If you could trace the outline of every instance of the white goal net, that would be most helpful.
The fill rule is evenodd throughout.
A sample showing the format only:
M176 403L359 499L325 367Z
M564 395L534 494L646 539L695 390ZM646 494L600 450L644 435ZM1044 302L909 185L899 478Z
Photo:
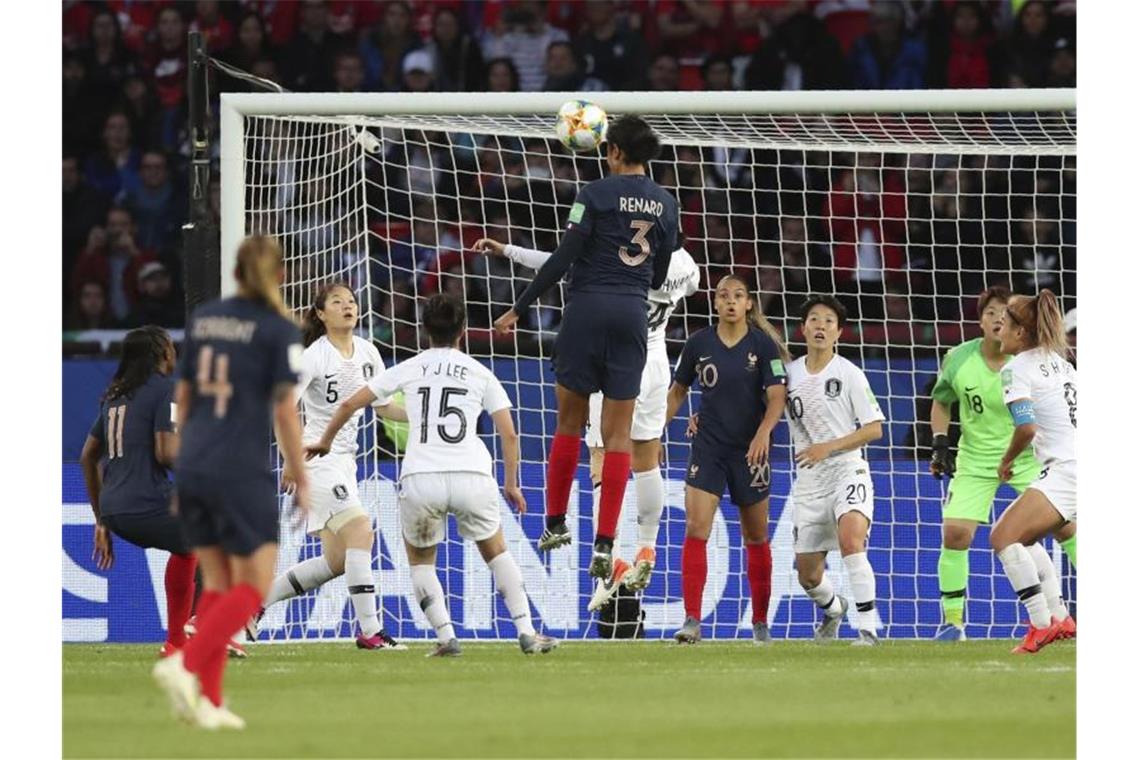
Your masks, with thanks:
M797 309L809 292L837 293L851 315L839 351L864 369L887 416L886 435L868 450L877 495L869 555L877 577L878 606L886 637L929 638L941 620L937 568L944 483L929 476L929 394L941 354L979 333L974 304L981 289L999 283L1025 293L1051 287L1068 310L1076 307L1076 121L1072 91L963 93L590 93L609 113L640 112L659 131L666 148L651 173L680 200L685 245L700 266L703 289L683 303L668 324L671 358L691 332L711 322L710 286L726 272L742 273L759 291L763 309L800 354ZM319 285L334 279L352 284L362 305L361 333L375 342L388 366L426 345L417 317L421 298L441 290L464 296L471 321L464 348L492 368L516 404L523 456L522 480L531 511L519 519L502 506L506 541L522 568L539 627L558 637L598 636L597 617L587 613L591 498L585 451L569 510L575 545L543 556L534 547L543 525L545 463L555 410L550 352L562 315L557 288L523 317L516 335L498 338L489 327L533 276L533 271L471 251L479 236L552 251L578 188L605 170L600 155L572 156L553 139L553 114L569 94L531 95L224 95L222 103L223 262L248 231L277 235L288 257L287 300L300 314ZM361 434L360 490L377 528L377 579L386 630L405 640L433 635L413 596L398 522L392 433L370 419ZM680 415L666 435L667 504L659 537L657 571L640 601L646 638L666 638L682 623L680 553L684 533L683 482L688 447ZM456 629L465 638L514 638L513 625L474 546L465 546L451 525L437 562ZM751 611L737 511L725 501L710 538L703 615L706 638L749 637ZM770 528L774 565L769 621L775 638L809 636L817 611L796 583L787 500L792 462L783 424L774 449ZM270 609L262 623L265 640L342 638L353 634L346 588L342 581ZM984 526L971 549L966 619L970 636L1009 636L1020 621L1016 598L989 550ZM319 552L319 544L283 527L280 568ZM633 489L628 488L617 551L632 556L636 514ZM1071 570L1054 549L1070 601L1075 601ZM833 582L846 589L842 562L830 561ZM496 456L498 445L485 419L479 428ZM1001 489L995 510L1007 505L1012 492Z

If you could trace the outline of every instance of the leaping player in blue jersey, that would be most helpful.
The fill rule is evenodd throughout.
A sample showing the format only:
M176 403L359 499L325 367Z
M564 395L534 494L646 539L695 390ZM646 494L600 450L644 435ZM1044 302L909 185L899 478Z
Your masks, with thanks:
M663 285L677 240L680 210L674 197L648 177L648 163L659 155L660 142L652 129L641 117L626 115L611 123L604 143L610 175L583 187L571 209L567 228L557 249L514 305L494 323L497 330L508 334L528 307L569 272L567 300L554 354L558 416L547 469L546 528L537 546L546 551L571 543L565 519L571 486L579 462L582 433L589 417L589 395L600 390L603 395L601 426L605 453L602 467L600 508L590 572L595 578L610 579L613 570L612 545L631 468L631 424L647 354L648 317L646 307L648 290Z

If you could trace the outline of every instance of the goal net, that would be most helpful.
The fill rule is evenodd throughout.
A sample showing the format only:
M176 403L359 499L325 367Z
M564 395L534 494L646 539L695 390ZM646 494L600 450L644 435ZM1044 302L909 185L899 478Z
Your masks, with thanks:
M794 355L803 352L795 314L809 292L836 293L851 313L839 352L863 368L887 416L886 435L867 450L877 497L868 555L877 577L878 608L886 637L929 638L941 621L937 567L945 483L929 475L929 392L944 351L979 334L975 303L981 289L999 283L1026 294L1046 286L1058 293L1066 310L1075 308L1076 218L1075 96L1071 90L901 93L590 93L611 115L639 112L657 129L666 148L651 173L680 200L685 245L701 268L701 290L680 305L667 326L672 359L688 334L712 321L711 287L726 272L743 273L758 291L763 310L787 335ZM441 291L463 296L471 322L463 347L494 370L513 399L522 442L522 481L530 512L519 518L502 505L506 542L522 568L537 626L558 637L597 637L597 616L588 613L592 497L585 452L569 507L574 545L542 556L534 548L543 525L545 458L555 418L551 351L563 304L557 288L524 315L514 335L500 338L490 328L535 273L503 259L474 254L472 246L480 236L547 251L554 250L578 187L604 173L601 155L571 155L553 139L553 115L569 93L505 95L222 95L222 199L223 273L243 233L278 235L287 257L286 299L300 315L320 283L340 279L355 287L362 309L361 333L376 343L387 366L427 345L417 317L422 297ZM359 489L377 530L376 571L385 629L401 639L427 638L433 634L414 599L397 516L398 433L368 416L360 437ZM657 570L640 600L646 638L667 638L682 622L680 551L684 533L684 473L687 457L683 411L665 434L666 507L659 536ZM818 612L796 583L790 510L785 508L793 473L786 425L779 426L774 447L770 529L774 566L769 620L775 638L809 637ZM437 563L457 632L467 638L514 638L514 628L475 546L463 543L451 523ZM702 619L706 638L749 637L751 613L738 513L726 500L710 537ZM971 550L966 618L970 637L1011 636L1020 619L1017 600L988 547L986 526L980 527ZM267 611L264 640L351 637L354 628L343 579ZM320 551L319 543L283 526L279 570ZM636 505L629 487L616 552L627 559L634 553ZM828 571L839 590L848 586L838 555L829 558ZM1072 573L1057 547L1050 546L1073 602ZM498 443L485 419L479 429L500 464ZM1014 494L1003 486L993 509L999 514Z

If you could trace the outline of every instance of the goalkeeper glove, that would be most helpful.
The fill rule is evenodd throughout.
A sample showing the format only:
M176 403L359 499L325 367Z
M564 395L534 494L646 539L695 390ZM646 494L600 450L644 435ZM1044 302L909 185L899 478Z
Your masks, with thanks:
M936 434L933 436L932 449L931 472L940 481L944 474L948 477L953 476L956 468L956 454L950 447L950 442L947 434Z

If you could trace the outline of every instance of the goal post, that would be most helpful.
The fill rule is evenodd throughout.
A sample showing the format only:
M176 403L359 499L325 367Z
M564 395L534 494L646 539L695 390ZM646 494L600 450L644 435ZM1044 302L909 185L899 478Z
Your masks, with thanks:
M407 357L422 343L415 309L420 298L443 289L466 297L471 324L464 347L498 374L516 406L523 451L523 484L532 512L521 519L502 512L508 544L519 560L539 624L556 636L596 636L595 619L587 612L591 493L584 459L569 508L576 545L545 558L533 549L542 525L544 462L555 410L549 358L562 300L554 292L533 309L510 339L494 336L489 323L510 305L534 272L469 251L478 236L552 250L578 186L604 174L601 155L571 155L554 139L554 113L567 99L586 98L614 115L640 113L657 130L665 148L652 173L681 200L686 245L701 266L701 290L680 306L670 322L668 346L674 356L688 332L711 323L710 289L721 273L740 271L758 288L762 306L797 348L795 309L810 291L836 292L853 313L839 351L864 369L887 416L886 436L867 450L876 487L876 517L869 549L886 636L929 637L940 621L937 566L944 485L924 473L929 387L944 351L979 333L971 301L984 286L1002 283L1021 290L1052 287L1067 309L1075 306L1076 97L1073 89L963 91L478 93L375 94L227 93L221 95L221 281L227 295L238 243L245 234L263 232L280 237L287 261L286 301L299 313L321 281L347 280L361 298L362 333L378 344L386 366ZM378 526L377 572L386 628L403 639L432 634L413 598L396 512L391 434L369 416L362 432L360 491ZM659 569L642 599L646 637L665 638L680 624L680 545L684 530L683 479L688 447L679 421L666 434L667 506L659 539ZM791 554L790 456L783 424L775 439L770 517L774 565L769 621L777 638L809 636L815 609L796 583ZM749 599L737 513L725 501L711 536L703 621L709 638L749 636ZM514 631L476 550L463 544L451 526L438 563L457 630L464 637L510 638ZM987 548L983 526L971 552L967 618L970 636L1009 636L1018 624L1017 600ZM352 634L343 581L270 610L262 637L276 640L339 638ZM319 550L314 542L283 528L280 568ZM630 555L637 511L630 486L620 529L618 552ZM836 587L847 588L841 561L828 561ZM493 435L484 436L501 464ZM1001 489L998 510L1012 494Z

